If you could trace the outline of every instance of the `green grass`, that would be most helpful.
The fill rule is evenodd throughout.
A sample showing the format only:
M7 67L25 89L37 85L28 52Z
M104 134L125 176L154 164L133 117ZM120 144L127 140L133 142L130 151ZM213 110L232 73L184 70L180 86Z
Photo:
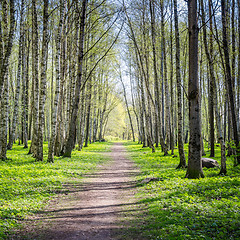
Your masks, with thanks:
M19 227L20 220L25 218L26 215L33 214L44 207L52 196L67 190L64 188L64 184L74 184L80 182L84 174L88 173L94 170L98 164L106 160L106 156L102 156L101 152L111 151L110 150L111 143L95 143L90 145L81 152L73 151L72 158L55 158L55 163L53 164L46 163L47 155L47 145L45 142L44 147L44 162L35 162L33 158L28 154L27 156L28 150L23 148L22 146L14 145L13 150L8 151L7 157L12 159L5 161L0 161L0 239L7 239L8 234L12 231L13 228Z
M164 156L158 148L157 153L151 153L151 149L143 148L135 143L129 142L124 144L129 151L131 157L140 169L140 175L136 178L140 181L148 177L159 177L163 181L155 181L145 184L139 184L138 191L138 197L144 209L148 209L139 214L133 222L130 232L134 232L138 239L215 239L240 239L240 166L233 167L233 160L229 158L227 160L228 176L218 176L219 169L204 169L205 178L196 180L190 180L185 178L186 170L181 169L175 170L179 162L179 157ZM216 159L220 164L220 150L217 146L216 151ZM210 152L206 149L207 157ZM178 155L176 149L174 154ZM186 147L186 154L187 152L187 144Z

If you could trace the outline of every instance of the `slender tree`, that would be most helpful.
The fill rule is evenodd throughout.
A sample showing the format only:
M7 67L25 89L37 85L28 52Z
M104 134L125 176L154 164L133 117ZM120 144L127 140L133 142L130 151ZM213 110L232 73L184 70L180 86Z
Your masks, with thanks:
M151 21L151 30L152 42L153 60L154 81L154 85L155 103L155 139L156 147L158 147L159 137L159 130L160 112L160 101L159 86L159 82L157 69L156 46L156 40L155 21L155 1L149 0L150 7Z
M239 139L237 127L236 114L235 102L234 97L233 85L231 71L230 63L229 50L227 34L227 27L226 16L227 12L226 8L226 4L225 0L221 0L222 18L222 25L223 45L225 61L226 74L227 86L228 95L230 108L231 110L231 120L232 122L234 139L237 152L237 164L240 164L240 158Z
M55 92L54 105L52 110L51 123L51 134L49 147L48 154L48 162L53 162L54 160L54 151L56 134L57 126L57 115L59 102L60 86L60 48L61 44L62 28L63 24L64 10L65 4L64 0L60 0L60 16L55 45L56 45L55 65L56 71L56 85Z
M74 145L76 137L76 124L78 109L79 103L80 97L79 99L82 82L82 74L84 51L84 47L85 27L86 13L87 9L87 5L88 1L87 0L83 0L82 3L82 7L80 21L80 27L79 46L78 64L77 77L75 89L75 97L73 102L74 102L72 110L71 115L69 126L69 130L68 137L66 144L66 148L65 150L64 157L71 157L71 153L74 147Z
M43 33L42 46L41 67L41 78L40 89L39 110L39 116L38 125L39 123L38 130L38 137L37 142L38 140L36 158L39 161L43 161L43 137L44 123L45 119L44 114L46 98L46 80L47 70L48 50L48 3L49 5L48 0L44 0L43 17Z
M121 69L120 70L119 79L120 79L123 89L123 93L126 106L127 110L130 123L132 134L133 142L135 142L135 138L133 124L131 115L128 102L127 99L127 95L125 86L122 78Z
M33 154L35 158L37 153L38 135L38 130L39 102L39 75L38 77L39 71L39 61L38 42L39 44L38 37L39 39L38 32L38 17L37 13L36 0L32 0L32 75L33 93L32 91L33 96L32 117L32 127L33 125L32 134L32 140L29 152L29 154Z
M24 18L23 13L24 15L24 8L25 8L24 4L24 0L21 1L20 21L20 32L19 41L18 60L17 75L15 92L14 107L12 123L11 133L9 137L8 148L9 149L11 150L13 145L14 139L15 141L16 126L18 118L19 109L19 105L20 87L20 83L22 71L22 58L23 44L23 40L24 28L23 30L24 23L23 25Z
M183 131L182 133L183 126L182 121L183 123L182 112L182 92L180 66L180 43L179 36L178 19L177 4L177 0L174 0L174 14L175 32L176 52L176 70L177 90L177 95L178 97L177 102L178 108L177 106L178 116L178 148L179 152L180 162L177 168L185 168L186 166L186 162L184 150L183 137Z
M212 87L211 93L209 93L214 95L212 95L214 106L217 126L218 132L218 139L220 143L221 147L221 169L220 173L226 174L226 162L225 149L225 145L222 132L221 124L221 120L219 115L218 106L218 101L216 91L217 91L216 86L216 81L214 68L213 59L213 48L212 44L213 38L212 40L212 35L210 35L210 47L208 47L207 38L207 33L205 15L203 0L200 1L201 7L201 12L203 28L203 40L206 54L209 66L211 83L210 84L210 90ZM211 9L212 7L211 0L209 0L209 14L211 17ZM210 19L210 30L211 30L210 34L212 34L212 19ZM210 135L212 134L210 129Z

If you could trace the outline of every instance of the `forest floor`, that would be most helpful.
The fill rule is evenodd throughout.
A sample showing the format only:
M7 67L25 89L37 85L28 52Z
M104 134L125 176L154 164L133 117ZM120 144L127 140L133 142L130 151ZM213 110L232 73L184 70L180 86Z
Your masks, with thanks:
M9 158L13 159L0 163L0 239L15 240L62 240L80 239L129 240L141 240L174 239L178 240L225 239L240 239L240 165L234 166L234 157L227 157L227 176L219 175L219 168L203 169L205 178L199 179L185 179L186 169L176 169L179 162L178 151L174 149L174 155L164 156L159 146L153 154L149 148L144 148L139 144L128 141L121 143L104 142L92 144L80 151L74 150L71 158L56 158L54 164L49 164L45 162L35 162L33 158L27 154L27 150L14 144L14 150L9 152ZM220 146L216 144L215 155L214 159L220 164L221 154ZM208 157L211 152L205 144L205 151ZM47 159L47 144L45 144L44 158ZM185 147L186 159L188 151L188 143Z
M124 146L120 143L115 143L110 152L104 153L107 158L111 158L107 162L101 165L98 170L90 174L86 174L82 180L82 184L71 186L67 186L68 190L68 194L63 197L60 195L52 200L48 207L39 214L34 215L26 219L25 228L11 239L42 239L71 240L76 239L81 240L92 240L125 239L124 234L128 235L124 228L129 225L124 221L124 214L129 221L129 214L135 215L139 209L138 204L134 195L134 190L136 183L132 179L138 172L132 161L129 160Z

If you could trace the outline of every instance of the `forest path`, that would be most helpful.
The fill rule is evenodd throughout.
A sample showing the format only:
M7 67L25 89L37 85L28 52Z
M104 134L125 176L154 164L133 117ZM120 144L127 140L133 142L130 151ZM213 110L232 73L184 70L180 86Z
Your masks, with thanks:
M105 153L110 159L105 165L100 167L95 173L86 175L83 180L83 185L78 186L70 190L70 194L64 198L58 199L58 203L50 205L48 209L34 220L35 224L40 226L35 231L33 239L64 240L99 240L122 239L121 235L124 231L124 227L121 221L122 217L128 212L135 211L136 207L134 196L134 189L135 183L131 177L137 174L138 171L127 157L126 151L124 147L121 143L115 143L109 153Z

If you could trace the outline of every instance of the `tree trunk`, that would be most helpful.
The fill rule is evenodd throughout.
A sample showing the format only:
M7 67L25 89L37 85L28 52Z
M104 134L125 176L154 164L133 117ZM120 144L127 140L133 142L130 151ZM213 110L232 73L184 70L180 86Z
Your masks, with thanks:
M0 75L0 101L1 101L4 82L6 78L6 75L8 70L9 60L12 50L14 36L15 24L15 6L14 0L10 0L9 3L9 9L10 15L9 17L10 21L10 25L8 29L8 24L7 7L8 5L7 0L3 0L2 2L2 6L3 12L4 12L2 21L0 24ZM1 26L1 25L3 25L3 30Z
M165 110L163 107L162 111L165 111L165 136L167 149L169 149L170 145L170 126L171 116L170 112L169 95L169 90L167 72L167 60L166 49L165 30L165 23L164 14L164 0L161 0L160 4L161 18L161 33L162 39L161 37L162 45L163 63L163 68L164 74L163 72L164 84L165 103Z
M23 17L24 7L24 0L21 1L20 21L20 34L19 41L18 60L18 65L17 72L16 87L15 92L14 107L12 123L11 133L9 137L8 148L10 150L12 149L13 143L15 139L16 130L16 126L18 118L19 110L19 105L20 87L20 83L22 71L22 61L23 43L23 35L24 35L23 31L24 31L23 27L24 15Z
M231 47L232 45L232 76L233 90L235 96L235 79L236 73L235 75L236 63L236 44L235 27L235 0L232 0L232 5L231 22L232 38Z
M132 134L133 142L135 142L134 130L133 126L132 119L129 108L128 104L126 91L124 83L122 78L121 69L120 70L120 80L122 84L124 97L127 110L130 123Z
M43 19L43 31L42 48L41 69L41 79L40 88L39 109L39 116L38 125L39 123L38 132L38 139L36 160L39 161L43 161L43 134L45 119L44 112L45 108L46 96L46 87L47 71L48 51L48 0L44 0Z
M221 0L222 16L222 24L223 28L222 32L223 36L223 45L225 61L226 74L227 84L228 87L227 88L228 93L229 101L231 112L231 117L233 129L233 134L236 148L237 152L237 164L240 164L240 158L239 139L237 127L236 116L235 104L233 86L231 72L229 56L229 52L227 36L227 29L226 16L227 12L226 11L225 0Z
M28 148L28 84L28 68L29 52L29 48L27 42L26 34L24 34L23 46L22 59L22 136L24 147L24 148Z
M0 116L0 132L0 160L6 160L7 158L7 139L8 127L9 109L8 111L9 105L9 98L8 75L6 72L5 77L6 78L4 81L4 90L2 96L1 103L0 101L1 111L2 109Z
M213 87L213 83L215 80L213 65L212 59L209 52L207 44L206 21L205 23L205 12L203 2L203 0L201 0L202 19L203 29L203 38L205 49L205 53L207 57L209 66L210 73L209 96L208 98L209 102L209 117L210 135L210 157L214 157L215 156L214 147L214 140L215 136L214 131L214 113L213 94L214 96ZM210 17L211 15L211 10L209 15ZM210 38L212 37L211 35Z
M141 55L139 51L139 55L140 59L141 57L142 56L141 65L143 74L143 78L144 82L142 83L144 87L144 83L145 83L146 91L146 98L147 98L145 102L145 114L146 130L148 145L152 150L152 152L155 152L155 150L153 142L152 125L151 118L151 101L154 107L154 101L152 97L152 95L150 91L150 85L149 80L150 82L149 69L149 45L147 39L148 35L148 31L146 23L146 8L145 4L146 4L145 0L143 0L143 15L142 19L143 31L142 35L143 39L141 48L143 49L142 54L143 55Z
M159 86L159 82L157 70L156 48L156 41L155 22L155 1L153 0L149 0L150 7L151 21L151 30L152 42L153 58L153 62L154 80L154 85L155 103L155 139L156 147L158 147L159 137L159 132L160 106L160 101Z
M29 152L29 154L33 154L34 157L36 157L37 151L38 139L38 120L39 114L38 110L39 106L39 89L38 68L38 64L39 66L38 59L38 21L37 17L36 0L32 0L32 79L34 86L34 92L31 94L34 94L34 98L32 115L33 130L32 135L32 140Z
M86 108L86 101L85 97L86 97L85 91L85 87L81 93L81 98L80 109L79 114L80 112L79 121L79 129L78 133L79 131L78 138L78 151L81 151L83 146L83 142L85 129L85 124L86 120L85 116Z
M79 102L79 97L81 88L82 80L82 75L83 59L84 55L83 54L84 50L85 22L87 6L87 0L83 0L82 2L82 6L80 24L80 29L79 46L78 66L77 79L75 89L75 95L74 102L71 114L69 129L68 139L67 139L65 152L63 156L66 157L71 157L71 153L74 147L74 144L76 136L76 123L78 110Z
M172 21L173 13L173 1L171 0L171 5L170 10L171 8L170 23L170 110L171 114L170 129L170 143L171 155L174 155L174 137L175 133L174 120L174 95L173 78L173 19Z
M198 70L198 36L197 13L197 0L188 0L188 18L189 40L189 83L188 87L189 109L189 125L190 135L189 146L188 167L186 175L187 178L200 178L204 176L202 169L201 152L201 132L199 106L199 93Z
M59 24L57 32L56 41L56 54L55 59L56 79L56 84L55 93L54 104L52 114L52 121L51 125L52 127L51 131L51 135L49 147L48 156L48 162L53 162L54 160L54 154L55 142L57 127L57 117L59 100L60 88L60 48L61 44L62 28L63 24L64 6L65 8L64 0L61 0L60 3L60 15Z
M185 168L186 166L186 162L184 150L183 136L183 132L182 131L183 127L182 122L183 124L182 115L182 95L180 69L180 45L178 23L177 1L178 0L174 0L174 13L175 31L176 51L176 71L177 89L177 93L178 101L177 99L178 111L178 121L177 119L178 125L178 133L177 137L178 141L178 146L180 162L177 168Z
M91 102L92 96L92 77L90 77L89 83L89 87L88 91L89 91L87 102L87 108L86 125L85 139L85 143L84 147L87 147L88 145L89 138L90 132L90 118L91 110L92 100Z
M132 74L131 67L131 61L130 63L130 79L131 95L133 108L133 112L134 112L137 123L138 132L139 136L139 142L141 142L141 133L140 128L139 119L136 109L134 97L133 88Z
M226 174L226 162L225 149L225 145L222 132L220 114L219 116L218 107L217 91L216 86L216 78L215 78L213 61L212 59L213 55L212 34L210 37L210 50L208 49L207 38L206 24L205 19L205 15L203 3L203 0L201 0L202 16L203 32L203 36L205 51L208 60L210 72L210 76L211 80L212 90L211 94L213 94L212 97L213 103L215 107L215 113L217 126L218 132L218 139L220 143L221 147L221 169L220 173L225 174ZM211 0L209 0L209 14L211 17L211 11L212 5ZM210 19L210 32L212 32L212 19Z
M60 57L60 90L58 107L57 118L57 129L55 141L54 155L59 157L60 156L64 153L64 121L64 105L65 99L64 95L65 75L65 41L65 23L63 26L61 41L60 46L61 44Z

